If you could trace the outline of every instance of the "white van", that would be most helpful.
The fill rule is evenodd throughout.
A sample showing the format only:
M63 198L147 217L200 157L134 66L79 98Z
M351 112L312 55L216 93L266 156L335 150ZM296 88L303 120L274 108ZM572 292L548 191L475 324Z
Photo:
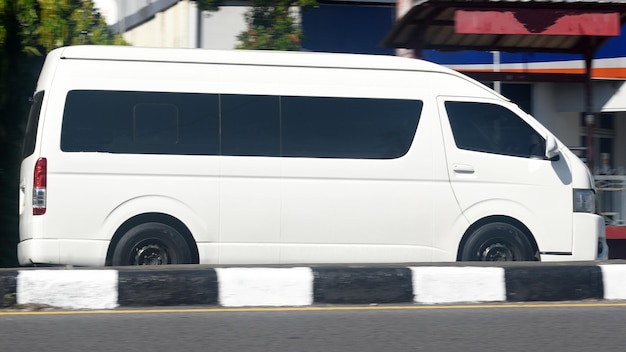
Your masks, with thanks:
M27 126L21 175L19 264L128 265L191 263L217 264L388 263L443 261L561 261L602 259L607 257L603 219L595 213L595 185L585 165L537 121L491 89L452 70L421 60L382 56L288 52L224 51L98 46L79 46L56 49L49 54L39 78Z

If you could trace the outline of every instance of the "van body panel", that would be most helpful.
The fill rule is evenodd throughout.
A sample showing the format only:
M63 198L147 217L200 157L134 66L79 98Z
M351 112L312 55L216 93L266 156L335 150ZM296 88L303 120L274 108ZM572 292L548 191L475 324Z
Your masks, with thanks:
M48 210L45 225L50 229L58 229L61 238L79 239L84 238L86 229L90 229L89 234L91 238L107 240L111 238L111 233L102 227L113 219L125 221L136 215L153 212L170 214L178 218L201 219L190 223L204 223L203 226L195 226L197 241L212 241L218 238L218 170L217 160L211 163L209 158L188 156L179 158L175 157L148 155L138 159L128 155L93 153L62 153L62 156L50 152L48 168ZM71 214L75 221L66 221L66 214ZM111 163L115 163L118 167L110 168ZM90 205L96 201L96 206Z
M608 246L606 241L605 228L605 224L603 219L593 214L578 213L574 213L573 220L573 249L571 254L559 253L545 253L541 255L542 261L550 262L559 261L583 261L591 255L596 255L598 259L608 259ZM598 239L594 242L592 237L588 236L589 233L599 233ZM597 247L601 246L600 251Z
M207 241L234 245L239 248L235 251L220 253L220 262L226 262L230 264L247 259L246 263L279 263L279 244L281 240L280 214L281 210L281 167L279 158L229 157L223 157L221 167L220 190L220 224L218 241ZM245 246L253 247L244 251Z
M17 255L20 265L29 265L41 263L56 264L60 264L59 253L60 251L59 240L55 239L27 238L23 236L17 246ZM36 231L28 232L26 228L23 232L33 236L38 235L41 233ZM101 259L98 265L104 265L104 258Z
M535 237L541 252L572 253L572 219L573 200L572 177L567 158L562 157L552 160L536 157L509 155L493 152L483 152L457 146L450 120L451 116L447 112L446 103L452 102L464 104L484 104L486 109L502 109L503 113L511 113L507 118L519 119L520 123L529 124L524 113L504 102L474 98L440 96L439 105L442 112L442 122L451 184L460 206L471 224L488 216L499 215L515 219L523 223ZM506 146L515 142L507 139L501 142L505 149L502 153L507 153ZM538 137L545 135L543 131L538 131ZM546 147L536 153L543 155ZM459 113L471 113L466 110L460 110ZM489 123L506 123L495 120ZM478 145L480 141L469 141ZM485 128L485 134L491 133ZM467 133L482 133L473 131ZM487 138L497 138L491 135Z
M20 176L18 213L20 218L19 225L20 241L42 237L44 233L43 230L43 218L32 218L33 186L33 174L35 165L41 154L43 135L45 130L44 125L45 116L50 100L50 92L55 74L60 60L61 49L49 53L44 62L37 84L34 96L38 94L43 94L40 111L37 112L38 116L29 116L29 120L26 127L33 130L34 134L32 142L34 145L30 146L24 145L24 150L32 148L32 153L23 156L22 162L20 166ZM43 254L36 257L45 257L50 260L54 259L53 263L58 263L58 254L47 254ZM20 254L19 243L18 246L18 256L19 262L28 264L32 262L27 258L19 259ZM33 246L33 252L42 253L39 249L43 246ZM31 126L35 121L30 120L36 118L37 126ZM36 112L31 112L31 115Z
M366 245L377 246L385 252L376 255L392 258L394 249L407 251L406 246L414 247L420 261L430 261L429 250L419 253L419 248L427 249L432 246L430 236L423 236L424 233L431 233L434 221L429 215L431 209L426 209L432 198L431 190L424 191L428 183L420 181L331 177L327 178L291 177L285 179L283 191L282 240L285 246L281 254L281 262L290 262L311 250L306 247L325 246L328 250L323 259L333 262L367 262L374 259L370 253L363 253L360 259L354 251L368 251ZM309 168L299 168L304 174ZM371 169L383 166L370 165Z
M489 103L511 112L544 138L550 132L497 93L457 72L420 60L360 55L81 46L56 49L47 56L36 90L44 93L32 153L23 157L20 181L20 240L18 254L20 263L104 265L115 248L123 223L143 214L164 214L178 220L190 234L203 264L381 263L441 261L456 261L461 241L474 222L496 215L511 217L524 224L536 240L543 259L550 260L554 253L571 253L571 260L594 259L593 251L603 233L596 214L572 214L572 187L593 188L587 169L559 142L561 157L554 161L482 153L457 148L446 111L446 101ZM38 158L47 158L46 214L32 215L33 170Z
M106 258L106 254L109 247L109 241L101 240L68 239L58 241L59 249L59 264L70 263L77 263L82 266L104 266L105 264L104 258Z

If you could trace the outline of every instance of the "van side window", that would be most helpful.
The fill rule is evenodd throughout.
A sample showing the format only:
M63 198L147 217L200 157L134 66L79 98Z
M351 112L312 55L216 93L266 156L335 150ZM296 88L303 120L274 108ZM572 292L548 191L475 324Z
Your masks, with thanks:
M545 139L517 115L504 107L496 104L469 102L450 101L445 103L446 108L456 145L459 149L521 157L543 157L545 152Z
M26 126L23 148L23 159L30 155L34 153L35 148L36 144L36 138L40 114L44 95L44 91L39 91L33 95L30 109Z
M179 121L178 110L175 105L167 104L142 104L135 105L133 115L133 133L134 143L141 145L173 145L179 143Z
M154 153L165 154L215 155L219 153L219 110L218 95L212 94L107 91L106 91L71 91L67 94L61 136L61 149L66 152Z
M220 96L221 110L221 154L235 156L280 156L280 112L278 96L242 95L233 95L228 94Z
M291 157L361 158L366 159L386 159L397 158L406 154L413 140L422 108L422 102L413 100L318 97L281 97L283 146L283 155Z
M281 156L294 157L388 159L401 157L408 152L413 140L422 109L422 102L417 100L253 95L106 91L85 91L69 91L66 100L61 136L61 150L67 152L92 152L251 156Z

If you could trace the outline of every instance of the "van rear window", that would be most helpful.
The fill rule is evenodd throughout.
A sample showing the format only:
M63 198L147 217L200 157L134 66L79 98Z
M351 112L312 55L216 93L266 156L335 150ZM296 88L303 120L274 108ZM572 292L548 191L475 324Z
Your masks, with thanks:
M218 154L218 96L205 94L142 92L104 91L70 91L66 98L61 137L61 150L68 152L92 152L174 154Z
M275 156L331 158L364 158L387 159L400 157L408 151L413 140L421 112L422 102L418 100L254 95L112 91L89 91L69 91L66 101L61 139L61 149L66 152L90 152L252 156Z
M32 99L31 105L26 126L23 149L23 159L33 154L36 146L36 139L37 131L44 93L44 91L40 91L35 93Z

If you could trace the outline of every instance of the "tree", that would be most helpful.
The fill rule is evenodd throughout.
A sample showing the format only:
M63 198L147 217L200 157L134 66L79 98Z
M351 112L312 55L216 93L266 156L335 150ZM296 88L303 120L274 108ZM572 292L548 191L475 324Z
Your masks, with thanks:
M303 33L297 20L297 9L317 4L316 0L251 0L252 8L246 13L245 18L248 26L247 30L241 33L238 37L241 43L237 48L242 49L298 50L300 50L303 37Z
M26 116L29 107L28 99L32 94L45 56L50 50L62 46L76 44L125 44L121 36L110 33L103 19L95 9L91 0L0 0L0 185L0 267L17 266L16 249L18 238L18 201L19 167L21 160L21 147Z
M197 5L200 11L218 11L222 3L222 0L196 0Z

